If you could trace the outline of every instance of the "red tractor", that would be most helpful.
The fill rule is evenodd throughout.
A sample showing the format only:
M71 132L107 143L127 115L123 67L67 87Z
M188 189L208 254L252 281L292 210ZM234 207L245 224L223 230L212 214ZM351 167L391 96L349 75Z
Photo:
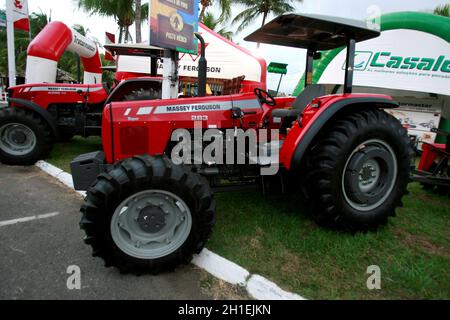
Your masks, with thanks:
M412 178L413 180L421 183L426 190L434 190L443 195L450 195L450 132L442 130L436 128L432 128L431 131L446 138L446 144L437 144L422 143L422 155L417 170L414 170Z
M118 101L129 101L147 99L161 99L161 80L149 78L138 78L121 82L111 93L108 86L100 84L95 85L79 84L30 84L15 86L8 89L9 103L7 107L0 110L0 162L11 165L30 165L46 157L56 141L69 141L75 134L85 137L101 135L101 119L105 104Z
M352 94L355 48L356 42L378 37L379 31L371 29L361 22L315 15L288 14L277 18L245 39L251 41L307 49L306 88L297 98L275 98L262 89L256 89L254 93L223 96L108 103L104 110L102 129L103 151L80 156L71 163L74 184L78 190L87 190L86 202L81 209L83 215L80 225L86 234L85 242L93 248L94 255L103 258L107 266L115 266L123 272L142 273L157 273L173 269L179 264L189 262L193 254L198 253L204 248L215 224L215 210L214 191L234 190L258 183L266 186L268 182L277 180L287 192L301 192L312 216L322 225L354 232L374 230L387 222L389 216L393 216L406 191L410 176L412 148L406 131L397 120L382 110L399 107L389 96L370 94ZM260 171L268 165L263 157L256 161L251 160L250 144L243 150L238 148L226 164L211 160L180 163L172 158L179 136L174 137L174 132L182 130L191 134L194 147L192 153L210 148L205 141L232 140L226 133L252 129L260 134L265 130L279 130L279 139L274 138L264 145L268 154L279 154L279 173L273 177L264 177ZM319 51L332 49L347 45L347 57L344 94L326 96L323 86L311 84L314 59L321 55ZM201 134L211 128L215 133L198 145L195 135L199 122ZM232 160L243 155L249 161L238 165Z
M105 45L107 49L117 57L117 67L108 67L102 68L111 71L116 71L116 85L110 94L110 86L97 84L101 82L101 62L96 44L91 40L84 37L61 22L54 21L48 24L31 43L27 52L27 80L29 84L10 87L8 90L9 106L0 111L0 162L11 165L30 165L47 156L55 142L69 140L75 135L86 137L100 135L103 110L104 106L112 102L161 99L162 82L158 72L158 60L162 57L163 49L138 44L116 45ZM218 35L201 24L200 29L208 41L206 45L216 57L215 66L225 54L233 53L233 59L226 59L226 72L215 74L210 84L215 88L214 93L246 92L256 87L265 87L266 75L265 61L254 57L250 53ZM66 50L79 54L84 67L85 81L93 84L56 84L57 62ZM189 69L195 68L198 57L186 55L179 58L185 61L181 79L184 85L183 94L187 96L194 94L197 81ZM247 68L240 70L239 65L242 59L246 59ZM151 60L150 69L145 64L146 59ZM209 72L217 71L217 67L212 67ZM225 81L219 77L230 80Z

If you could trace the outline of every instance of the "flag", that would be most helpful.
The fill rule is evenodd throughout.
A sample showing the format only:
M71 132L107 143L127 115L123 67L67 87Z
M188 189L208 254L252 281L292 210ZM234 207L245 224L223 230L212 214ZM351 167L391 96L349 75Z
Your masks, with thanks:
M29 32L30 30L30 24L28 10L28 0L5 0L12 2L12 11L14 24L14 28L17 29Z
M105 44L115 44L115 35L107 32L105 33L106 37ZM105 59L109 61L115 61L115 60L112 54L107 50L106 49L105 55Z

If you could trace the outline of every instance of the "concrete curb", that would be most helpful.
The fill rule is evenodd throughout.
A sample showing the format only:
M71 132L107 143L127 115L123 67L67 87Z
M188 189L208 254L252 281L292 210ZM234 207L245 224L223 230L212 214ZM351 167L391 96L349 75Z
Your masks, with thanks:
M44 161L40 161L36 163L37 167L49 175L55 178L68 187L72 189L74 189L74 187L72 177L73 176L68 173L67 173L61 169L48 163ZM77 193L83 197L87 196L86 195L86 192L82 191L76 191Z
M233 285L238 285L244 287L252 298L259 300L307 300L299 295L285 291L274 283L259 275L251 275L250 272L235 263L228 260L206 249L204 249L200 254L195 256L192 263L198 267L206 271L217 278ZM70 174L44 161L40 161L36 163L37 167L49 175L55 178L68 187L74 189L72 178ZM86 192L75 191L84 198L86 196Z
M296 294L288 292L283 290L274 283L259 275L252 275L248 281L246 287L248 293L254 298L258 300L306 300L306 299Z
M207 271L215 277L220 279L233 285L246 286L247 280L250 276L250 274L247 270L236 264L206 249L204 249L200 254L194 257L192 263L198 267Z

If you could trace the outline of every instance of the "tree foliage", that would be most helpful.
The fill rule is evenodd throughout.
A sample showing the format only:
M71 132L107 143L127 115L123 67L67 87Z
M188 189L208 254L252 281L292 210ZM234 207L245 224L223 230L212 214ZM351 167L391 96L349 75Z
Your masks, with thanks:
M201 8L201 10L199 15L199 19L201 22L204 18L208 9L209 8L213 5L215 4L219 5L221 13L221 14L218 20L222 22L230 18L231 17L232 5L232 1L230 0L220 0L216 1L210 0L200 0Z
M439 6L434 9L434 14L450 18L450 4L446 4Z
M207 12L203 17L202 22L205 26L212 30L213 30L222 36L232 41L233 35L234 35L232 31L227 29L224 27L222 27L220 19L216 18L213 13Z
M239 32L246 28L250 24L254 22L260 15L263 15L262 25L264 25L269 14L281 15L295 10L294 3L297 2L302 2L302 0L236 0L232 2L240 4L246 8L236 16L233 21L233 24L240 24L237 31Z
M129 27L136 21L136 4L140 1L130 0L74 0L78 3L78 7L91 14L95 14L106 17L113 17L116 21L119 27L119 42L123 41L128 42L131 37L129 30ZM148 15L148 2L147 4L142 5L140 14L141 18L141 21L147 19ZM140 23L138 22L137 28L141 27Z

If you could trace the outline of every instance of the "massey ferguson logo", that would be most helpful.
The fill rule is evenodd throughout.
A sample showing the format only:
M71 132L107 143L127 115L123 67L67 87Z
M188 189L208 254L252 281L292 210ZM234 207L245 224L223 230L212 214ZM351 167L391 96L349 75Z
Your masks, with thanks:
M22 1L20 0L14 0L14 5L17 9L21 10L23 7Z

